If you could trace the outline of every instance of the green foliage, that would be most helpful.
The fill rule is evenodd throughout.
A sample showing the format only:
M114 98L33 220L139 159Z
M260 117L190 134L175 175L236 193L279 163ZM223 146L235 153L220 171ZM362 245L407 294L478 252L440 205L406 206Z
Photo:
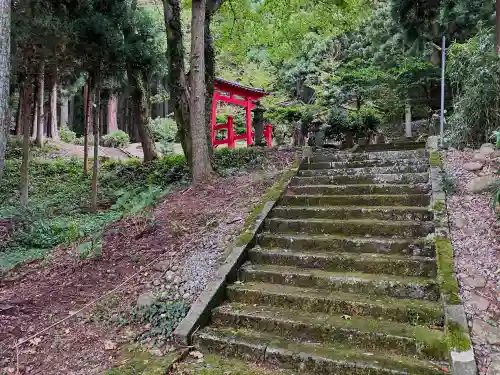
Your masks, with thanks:
M72 142L76 145L83 146L84 144L84 136L75 138L74 142ZM89 136L88 139L88 145L92 146L94 144L94 140L93 136Z
M454 305L461 303L459 292L458 282L454 274L453 257L453 247L450 240L444 237L437 237L435 241L438 269L438 280L440 284L440 291L445 297L445 301L447 304Z
M130 139L129 135L125 132L121 130L116 130L102 137L103 144L105 147L109 147L120 148L124 147L130 143Z
M8 138L6 148L5 159L21 159L22 157L22 150L23 138L19 136L12 136Z
M59 130L59 134L61 141L68 143L75 143L76 139L77 139L76 134L75 132L71 130L66 126L62 126Z
M91 239L79 245L76 250L82 260L93 259L100 258L102 254L103 238L103 232L101 231L91 237Z
M178 130L177 125L174 119L168 118L158 118L151 120L150 127L152 137L155 142L169 143L177 141L178 136Z
M358 136L364 136L371 132L375 132L381 123L381 117L379 113L376 109L368 107L361 107L360 111L353 111L349 113L350 130Z
M183 301L174 301L176 302L156 300L152 304L143 306L137 306L132 313L132 320L144 324L149 324L151 327L138 338L142 340L152 339L153 343L165 343L171 336L175 328L184 317L187 314L188 308Z
M447 72L454 91L454 110L452 115L448 120L450 127L446 135L451 145L457 147L469 145L475 146L484 142L497 127L499 119L500 103L500 59L495 51L494 42L494 33L490 30L485 30L463 44L455 43L449 49L449 62L447 66Z
M215 150L214 154L214 159L215 165L218 171L226 174L245 168L253 169L262 166L264 158L261 152L253 148L240 148L236 149L223 148Z
M122 210L132 215L136 214L148 208L152 208L159 198L163 197L167 193L158 186L149 186L143 190L142 188L128 191L123 190L118 193L119 197L116 202L111 208L117 210Z

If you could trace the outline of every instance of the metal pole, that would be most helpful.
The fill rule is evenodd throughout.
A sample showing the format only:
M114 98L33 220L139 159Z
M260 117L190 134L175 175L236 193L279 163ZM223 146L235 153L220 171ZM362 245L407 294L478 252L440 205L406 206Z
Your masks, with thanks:
M445 94L445 77L446 55L446 38L447 37L443 36L442 41L442 67L441 90L441 105L440 128L440 140L441 146L443 145L444 131L444 108L445 102L444 104Z

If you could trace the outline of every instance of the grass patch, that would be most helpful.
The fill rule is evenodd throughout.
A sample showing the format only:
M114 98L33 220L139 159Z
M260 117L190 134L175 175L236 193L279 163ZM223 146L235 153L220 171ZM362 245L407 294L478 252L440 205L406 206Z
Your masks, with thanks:
M443 162L441 153L437 151L431 151L430 154L430 166L433 167L443 167Z
M472 347L471 342L469 337L467 333L463 327L459 324L453 321L449 321L446 325L446 335L448 342L448 347L459 352L467 351Z
M432 208L434 212L435 211L440 213L444 213L446 209L446 205L444 201L440 200L436 202L435 202Z
M42 258L48 254L53 247L63 244L71 244L80 239L102 231L109 224L118 220L128 214L135 214L153 206L166 193L189 184L189 172L185 159L182 155L173 155L160 158L151 163L145 164L135 158L124 162L111 160L102 162L99 174L98 213L89 213L91 186L91 177L83 175L83 161L77 158L49 160L35 158L31 161L29 171L30 182L28 205L21 207L19 190L21 162L15 145L11 141L9 151L12 158L6 161L4 177L0 180L0 222L8 223L9 229L8 237L0 241L0 274L23 262ZM235 150L223 149L214 153L215 168L222 174L265 166L265 155L263 151L253 148ZM78 250L83 259L99 256L99 242L84 245ZM38 149L34 148L37 156L43 156Z
M450 239L443 237L437 237L435 241L436 247L436 252L438 267L438 280L440 284L440 290L442 294L444 294L446 303L452 305L456 305L461 303L461 298L460 300L458 282L454 275L453 266L453 249Z

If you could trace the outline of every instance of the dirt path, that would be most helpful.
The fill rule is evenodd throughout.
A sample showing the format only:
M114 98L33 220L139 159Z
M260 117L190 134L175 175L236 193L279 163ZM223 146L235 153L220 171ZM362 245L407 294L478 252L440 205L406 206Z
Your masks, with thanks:
M174 291L188 302L193 300L214 273L226 246L243 226L244 218L265 191L274 181L278 172L260 172L222 179L200 189L189 189L171 194L154 210L154 221L137 218L127 218L107 229L101 259L83 261L76 256L71 248L57 248L48 260L25 265L10 272L0 282L0 372L14 373L16 353L12 347L17 340L28 337L62 318L67 317L89 302L114 288L135 273L140 274L115 296L114 305L130 309L141 294L161 291L166 267L165 262L173 261L179 271L187 276L180 284L190 291ZM99 317L109 313L106 304L99 304L88 312L79 314L23 345L19 351L20 374L58 375L63 374L83 375L98 374L109 368L115 360L120 344L130 342L136 327L127 325L118 327ZM154 261L154 267L144 267L160 256L164 262Z

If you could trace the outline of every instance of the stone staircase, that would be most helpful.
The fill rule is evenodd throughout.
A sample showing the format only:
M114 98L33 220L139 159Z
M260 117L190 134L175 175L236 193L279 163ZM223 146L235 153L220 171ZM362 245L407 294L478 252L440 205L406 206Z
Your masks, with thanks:
M430 196L428 155L421 145L413 143L398 150L354 153L319 151L308 162L304 162L279 203L270 213L254 247L249 251L248 260L239 271L238 281L226 288L226 303L213 310L210 325L197 332L194 339L196 345L213 354L238 357L250 361L264 361L271 365L294 370L300 374L357 375L402 374L427 375L444 374L443 369L448 367L448 348L443 330L444 311L436 278L437 270L434 247L424 238L434 231L433 216L429 210Z

